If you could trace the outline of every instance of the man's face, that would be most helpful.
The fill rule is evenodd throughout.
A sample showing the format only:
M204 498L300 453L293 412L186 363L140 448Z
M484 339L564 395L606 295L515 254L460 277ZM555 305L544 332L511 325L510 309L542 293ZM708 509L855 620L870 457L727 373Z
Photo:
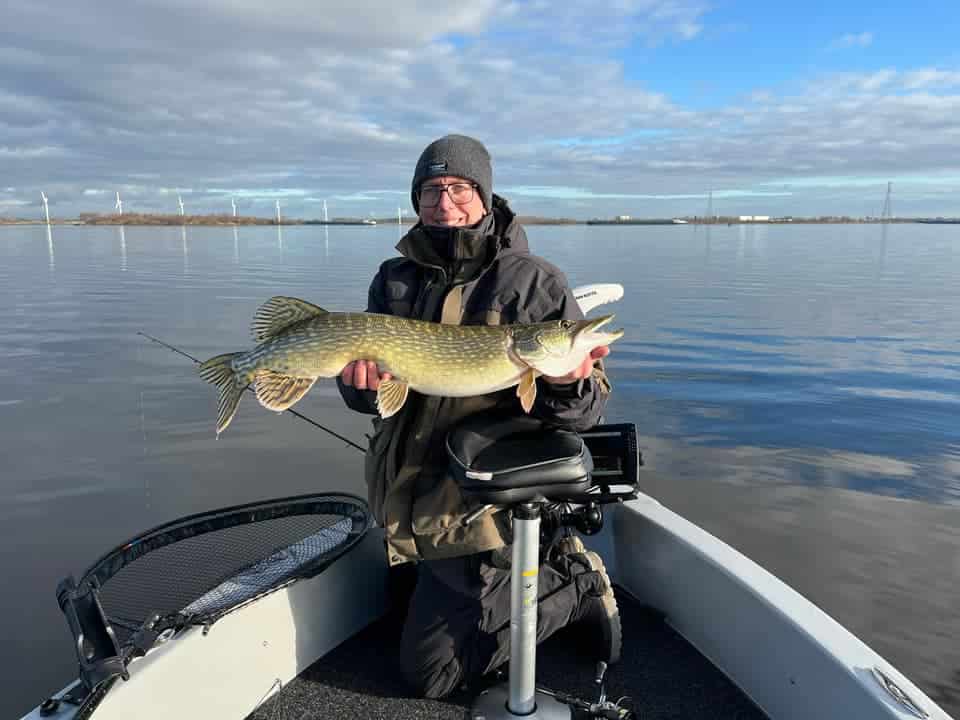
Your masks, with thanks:
M439 176L427 179L420 187L419 217L423 224L435 226L470 226L480 221L486 213L478 187L473 189L471 181L455 176ZM458 191L471 199L462 204L453 200L458 195ZM425 198L428 204L437 203L431 207L425 207ZM470 192L465 192L464 185L470 186ZM437 191L440 198L435 199Z

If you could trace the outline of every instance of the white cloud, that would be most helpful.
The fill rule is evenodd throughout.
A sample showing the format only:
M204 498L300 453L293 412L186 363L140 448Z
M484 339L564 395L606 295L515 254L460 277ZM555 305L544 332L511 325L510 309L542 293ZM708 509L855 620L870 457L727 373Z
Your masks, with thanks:
M43 5L9 0L7 46L0 50L0 132L5 181L32 196L41 185L64 201L115 192L137 193L142 204L169 205L168 194L195 188L194 206L226 195L304 203L326 197L364 205L405 203L414 161L426 142L445 132L465 132L485 140L493 153L497 188L524 198L523 213L575 202L613 208L623 202L673 203L679 208L715 189L714 198L734 201L790 184L781 202L839 202L828 190L841 186L849 194L889 179L960 174L960 69L953 67L888 68L871 73L827 73L806 86L744 88L743 99L721 106L692 109L667 93L650 91L630 77L616 51L627 44L681 43L699 35L709 20L706 4L692 0L623 0L607 3L477 2L440 13L435 2L407 3L401 13L384 0L354 2L347 9L287 0L267 5L219 0L200 8L186 0L111 3L95 12L64 2ZM862 48L871 33L850 34ZM832 186L802 180L827 177Z
M16 147L0 146L0 159L32 159L47 158L64 155L65 151L62 147L50 146Z
M600 3L587 0L570 0L562 3L531 2L525 3L511 3L501 10L498 29L503 28L509 32L533 35L533 43L542 38L551 45L597 48L604 46L618 46L640 38L649 45L656 45L668 40L691 40L703 31L703 19L708 9L708 3L695 0L619 0L615 2Z
M960 88L960 71L944 71L936 69L926 69L921 71L906 72L902 74L904 88L908 90L927 89L945 89Z
M559 186L508 186L501 189L504 193L514 196L576 200L675 200L707 199L709 193L683 194L599 193L585 188L577 188L557 185ZM791 191L736 190L716 190L712 192L714 199L762 197L779 197L793 195Z
M843 35L833 43L833 46L839 48L862 47L867 47L871 45L874 38L873 33L869 32L863 32L859 33L848 33Z

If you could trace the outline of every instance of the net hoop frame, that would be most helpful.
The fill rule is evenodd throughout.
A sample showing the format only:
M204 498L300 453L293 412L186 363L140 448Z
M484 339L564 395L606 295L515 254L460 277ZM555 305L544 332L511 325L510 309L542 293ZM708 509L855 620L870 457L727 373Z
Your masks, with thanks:
M89 586L100 588L121 570L149 553L180 541L229 528L288 517L307 515L338 515L351 520L351 527L346 539L330 551L305 564L279 582L233 606L212 612L198 615L186 615L178 613L161 617L155 627L158 631L172 627L179 629L185 626L202 624L207 628L218 619L298 580L317 575L337 559L351 550L373 525L373 519L366 501L358 496L347 493L311 493L242 504L188 515L157 526L137 535L107 552L89 566L77 583L78 587Z

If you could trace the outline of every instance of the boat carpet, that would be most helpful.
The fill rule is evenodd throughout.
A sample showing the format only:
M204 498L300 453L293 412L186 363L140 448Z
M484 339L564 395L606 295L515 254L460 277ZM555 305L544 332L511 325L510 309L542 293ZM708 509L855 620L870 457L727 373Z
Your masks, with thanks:
M473 695L462 692L441 700L428 700L411 695L398 669L401 618L394 614L381 619L322 658L249 716L248 720L463 720L467 715ZM606 681L608 696L614 700L628 694L639 719L721 718L725 720L762 720L767 717L729 680L655 614L618 590L624 636L622 661L608 670ZM545 688L567 691L592 701L597 697L593 684L594 662L577 657L572 630L564 628L538 648L537 683Z

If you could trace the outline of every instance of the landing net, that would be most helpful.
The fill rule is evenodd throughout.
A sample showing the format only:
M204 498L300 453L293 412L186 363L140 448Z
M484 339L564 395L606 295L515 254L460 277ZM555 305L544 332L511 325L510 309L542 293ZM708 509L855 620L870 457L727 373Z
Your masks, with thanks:
M100 601L121 645L155 613L161 616L156 629L212 623L229 612L301 578L315 576L359 541L371 524L368 508L361 499L348 495L315 494L234 507L186 517L139 535L105 555L86 572L77 586L98 585Z

